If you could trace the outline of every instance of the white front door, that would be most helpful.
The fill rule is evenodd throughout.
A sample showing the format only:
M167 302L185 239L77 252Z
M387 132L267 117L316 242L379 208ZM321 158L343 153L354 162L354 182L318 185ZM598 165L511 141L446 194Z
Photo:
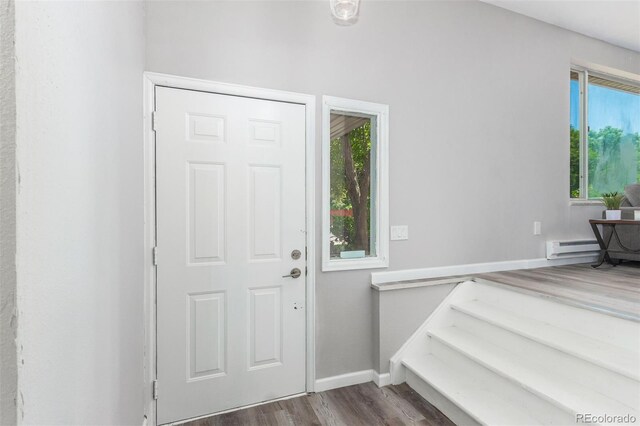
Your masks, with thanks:
M158 423L167 423L298 393L305 392L305 109L303 105L178 89L157 87L156 101L157 275L157 376L159 387L157 406ZM287 277L295 267L302 272L298 278Z

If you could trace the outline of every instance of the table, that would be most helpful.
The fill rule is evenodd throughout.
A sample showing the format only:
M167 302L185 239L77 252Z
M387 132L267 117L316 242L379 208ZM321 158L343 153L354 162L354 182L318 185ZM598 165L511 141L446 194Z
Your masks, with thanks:
M640 225L640 221L634 220L588 220L591 226L601 250L597 263L590 265L594 268L601 266L605 260L610 264L615 266L622 261L618 259L617 263L613 261L609 253L609 247L612 236L615 236L620 243L620 240L616 230L616 226L621 225ZM612 226L612 231L606 241L604 239L598 225L600 225L604 228L606 226ZM620 244L623 248L624 251L631 253L635 253L640 252L640 247L636 250L627 250Z

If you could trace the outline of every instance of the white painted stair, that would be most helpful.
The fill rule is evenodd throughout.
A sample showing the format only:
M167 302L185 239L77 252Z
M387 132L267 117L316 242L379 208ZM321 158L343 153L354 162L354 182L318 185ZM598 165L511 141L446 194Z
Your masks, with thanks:
M460 283L446 299L391 359L391 377L394 384L406 382L457 424L523 425L628 424L640 424L640 322L566 304L551 298L507 286L478 280Z

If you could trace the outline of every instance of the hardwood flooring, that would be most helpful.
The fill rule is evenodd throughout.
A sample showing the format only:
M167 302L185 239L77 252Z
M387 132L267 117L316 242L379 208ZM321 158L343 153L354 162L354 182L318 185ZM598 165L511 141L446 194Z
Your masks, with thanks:
M190 426L244 425L305 425L346 425L350 426L379 425L455 425L447 417L405 384L380 388L371 382L266 404L186 423ZM500 272L474 275L480 278L562 299L569 303L640 321L640 263L626 263L615 267L608 265L595 269L585 264Z
M456 426L450 420L413 390L406 384L378 388L373 382L346 387L270 403L194 421L184 424L190 426L245 425L256 426L289 425L302 426L311 425L362 426L387 425L391 426L402 425L429 425Z
M604 265L596 269L587 264L583 264L490 273L475 275L476 277L533 291L565 300L576 305L610 313L619 316L640 321L640 262L629 262L618 266Z

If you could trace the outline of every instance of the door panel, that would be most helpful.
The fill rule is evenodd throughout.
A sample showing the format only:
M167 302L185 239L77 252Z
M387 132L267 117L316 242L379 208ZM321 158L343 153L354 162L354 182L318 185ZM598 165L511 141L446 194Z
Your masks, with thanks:
M189 233L190 263L224 262L225 243L225 171L224 165L189 163Z
M226 344L225 335L226 326L225 307L225 295L222 291L202 294L189 295L189 307L188 314L190 319L188 333L190 374L189 379L205 378L225 373Z
M159 423L167 423L298 393L305 392L305 318L304 307L306 282L304 273L298 278L285 277L294 267L305 271L305 259L293 259L289 254L294 250L305 251L305 107L301 105L168 88L156 88L156 165L158 266L157 271L157 361L160 392L157 406Z
M282 343L281 338L282 327L281 316L281 287L273 287L271 288L261 288L250 290L250 304L249 357L249 369L255 369L276 366L281 364Z
M280 230L281 220L281 175L280 167L262 166L250 166L250 186L249 190L250 198L250 256L250 260L279 260L281 256L281 234Z

